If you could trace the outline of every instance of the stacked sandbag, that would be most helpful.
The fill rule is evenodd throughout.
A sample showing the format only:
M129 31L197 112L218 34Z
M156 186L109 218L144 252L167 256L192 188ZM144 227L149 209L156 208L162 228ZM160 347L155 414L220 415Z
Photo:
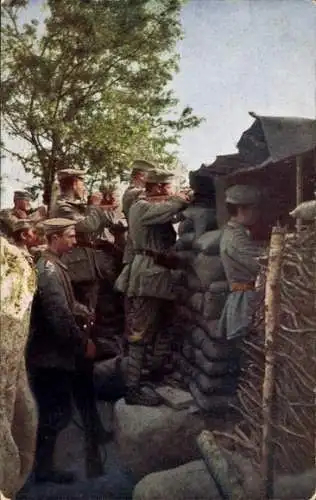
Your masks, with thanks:
M179 360L181 371L187 384L199 407L206 411L226 407L235 394L238 375L236 371L235 354L233 348L227 344L226 340L218 336L216 327L227 297L228 286L219 254L219 244L222 230L216 229L216 222L214 210L207 208L191 206L184 212L185 220L180 224L179 238L176 247L180 255L190 256L190 265L182 276L182 282L178 292L179 296L176 322L178 330L178 334L182 339L181 349Z

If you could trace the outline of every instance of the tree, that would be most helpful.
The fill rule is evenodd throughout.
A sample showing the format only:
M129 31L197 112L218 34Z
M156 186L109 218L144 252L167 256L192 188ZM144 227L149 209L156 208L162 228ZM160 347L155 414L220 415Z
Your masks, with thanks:
M28 152L9 151L38 181L48 199L56 171L62 167L81 166L96 178L105 174L109 180L123 173L129 166L132 159L141 156L156 160L164 165L172 165L176 157L176 149L182 130L198 126L201 121L188 106L177 116L177 100L169 86L174 73L178 68L176 45L182 34L179 18L182 0L48 0L44 27L34 20L22 26L19 22L21 13L27 4L25 0L2 4L2 104L3 122L10 136L24 140L29 146Z

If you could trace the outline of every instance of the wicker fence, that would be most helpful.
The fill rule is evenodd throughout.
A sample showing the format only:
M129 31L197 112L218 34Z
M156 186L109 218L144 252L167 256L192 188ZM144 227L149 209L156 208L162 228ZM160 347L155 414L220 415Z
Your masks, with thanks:
M316 377L316 228L312 227L299 233L289 233L285 235L283 247L279 286L280 295L279 318L280 323L277 331L274 350L275 360L274 385L276 389L272 408L271 425L274 471L285 473L298 473L315 466L315 399ZM267 347L265 343L264 300L264 293L262 293L259 307L256 313L254 332L243 342L243 368L239 388L239 408L242 418L229 438L235 449L251 457L253 463L260 467L262 463L263 421L263 385ZM266 271L263 267L261 284L263 291Z

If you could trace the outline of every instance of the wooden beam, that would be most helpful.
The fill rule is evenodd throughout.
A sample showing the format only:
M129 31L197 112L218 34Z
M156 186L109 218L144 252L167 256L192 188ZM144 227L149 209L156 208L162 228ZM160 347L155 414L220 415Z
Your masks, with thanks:
M296 160L296 206L297 206L303 202L303 168L302 157L297 155ZM302 219L298 218L296 221L296 226L297 232L300 232L302 228Z
M263 383L262 400L262 415L263 419L261 464L262 468L262 475L264 486L264 499L272 499L274 486L274 463L273 422L276 417L275 412L275 399L276 395L275 391L276 375L276 356L277 342L280 324L280 276L285 235L285 229L280 227L274 227L271 236L265 294L265 370Z

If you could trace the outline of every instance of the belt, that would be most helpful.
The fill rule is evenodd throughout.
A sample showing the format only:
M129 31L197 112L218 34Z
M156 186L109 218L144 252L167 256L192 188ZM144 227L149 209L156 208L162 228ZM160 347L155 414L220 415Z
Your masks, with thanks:
M246 283L237 283L235 282L230 285L230 291L233 292L239 291L243 292L248 291L254 291L255 289L255 284L254 282Z

